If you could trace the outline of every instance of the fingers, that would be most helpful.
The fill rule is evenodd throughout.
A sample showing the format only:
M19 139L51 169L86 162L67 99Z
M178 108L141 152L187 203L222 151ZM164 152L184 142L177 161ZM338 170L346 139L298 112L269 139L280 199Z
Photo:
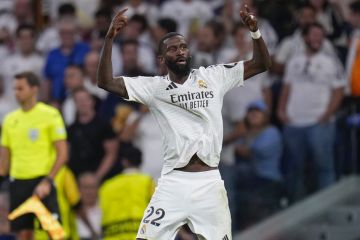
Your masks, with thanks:
M126 8L124 9L123 9L120 11L116 13L115 18L116 18L123 15L128 9Z

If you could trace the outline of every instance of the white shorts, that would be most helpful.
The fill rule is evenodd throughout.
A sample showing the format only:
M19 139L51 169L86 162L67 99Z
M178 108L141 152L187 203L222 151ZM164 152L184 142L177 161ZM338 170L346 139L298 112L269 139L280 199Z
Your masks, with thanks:
M175 239L176 234L180 227L187 223L193 232L197 234L199 239L214 240L231 240L231 220L227 196L223 181L218 170L213 170L202 172L185 172L175 170L159 178L158 186L146 210L138 231L137 238L149 240L171 240Z

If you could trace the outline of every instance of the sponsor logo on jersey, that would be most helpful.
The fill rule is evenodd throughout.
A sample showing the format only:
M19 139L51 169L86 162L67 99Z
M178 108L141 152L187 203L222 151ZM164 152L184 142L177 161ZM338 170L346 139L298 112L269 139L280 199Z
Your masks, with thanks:
M226 235L221 239L224 240L229 240L228 236Z
M28 136L30 140L35 141L39 138L39 129L29 129Z
M188 91L187 93L181 94L171 94L170 97L170 101L174 104L176 104L185 109L205 108L209 106L209 99L215 98L214 97L214 92L212 91L208 91L192 92Z
M169 90L177 88L176 84L173 82L171 82L166 89L167 90Z
M207 88L207 84L206 84L205 80L200 79L196 82L198 83L198 87L201 88L205 88L206 89Z

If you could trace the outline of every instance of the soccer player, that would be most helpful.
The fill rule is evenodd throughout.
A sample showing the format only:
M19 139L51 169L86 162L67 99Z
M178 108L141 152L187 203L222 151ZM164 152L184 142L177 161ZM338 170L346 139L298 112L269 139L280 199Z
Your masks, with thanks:
M158 182L158 186L146 210L138 231L137 240L165 240L174 239L178 230L182 225L187 224L199 239L231 239L231 221L226 192L218 168L222 143L223 129L221 111L224 94L233 87L242 86L245 79L269 69L271 62L267 48L258 29L256 18L250 14L247 6L240 12L240 16L250 30L253 41L253 56L251 60L227 64L214 65L207 68L190 69L190 54L187 43L184 37L177 33L168 33L159 42L158 57L161 63L165 65L168 71L168 75L151 77L112 77L111 56L112 42L116 35L126 26L127 18L124 14L126 10L119 11L112 21L105 40L98 70L98 86L119 95L125 99L142 103L147 105L161 128L164 142L164 164L161 177Z
M37 76L31 72L24 72L15 75L14 86L15 96L21 108L10 113L5 117L1 137L0 176L6 176L9 171L10 179L10 211L13 210L34 194L38 196L53 215L59 216L59 212L53 180L59 170L67 160L67 154L66 133L63 121L58 110L52 107L37 101L40 86L40 82ZM33 239L34 215L30 214L26 214L18 218L11 222L11 231L16 233L18 239L22 240Z

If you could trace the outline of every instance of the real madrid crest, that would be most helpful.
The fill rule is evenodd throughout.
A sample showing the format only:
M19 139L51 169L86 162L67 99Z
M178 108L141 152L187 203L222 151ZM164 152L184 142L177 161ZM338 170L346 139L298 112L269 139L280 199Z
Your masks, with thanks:
M29 129L28 136L31 141L35 141L38 140L39 136L39 129Z
M200 80L197 81L199 89L200 88L207 88L207 84L206 84L205 80L200 79Z

